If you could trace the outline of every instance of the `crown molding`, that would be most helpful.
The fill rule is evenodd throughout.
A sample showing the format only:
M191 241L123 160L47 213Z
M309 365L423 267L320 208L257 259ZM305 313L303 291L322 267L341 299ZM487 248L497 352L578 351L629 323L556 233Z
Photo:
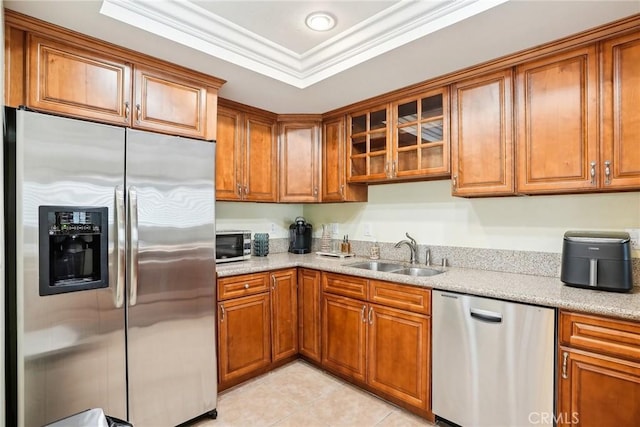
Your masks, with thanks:
M509 0L467 0L421 1L403 0L359 23L301 54L291 50L187 1L103 0L100 13L133 26L301 89L305 88L375 57L503 3Z

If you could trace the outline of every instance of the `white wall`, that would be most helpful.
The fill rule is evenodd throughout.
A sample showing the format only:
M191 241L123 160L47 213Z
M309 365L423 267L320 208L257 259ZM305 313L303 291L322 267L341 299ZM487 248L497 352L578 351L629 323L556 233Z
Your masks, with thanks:
M408 230L419 244L446 246L454 246L551 252L561 253L562 237L565 231L572 229L619 230L626 228L640 228L640 193L587 194L473 199L451 197L451 180L440 181L390 184L369 186L369 203L314 205L307 205L303 207L304 217L314 225L314 230L320 229L320 223L339 222L339 235L348 234L353 240L374 240L364 235L364 224L369 222L376 239L382 242L394 242L402 239Z
M402 239L407 231L422 245L453 246L549 252L560 253L562 248L562 236L566 230L623 230L627 228L640 228L640 192L618 193L466 199L451 196L451 180L377 185L369 187L369 199L368 203L312 204L305 205L217 202L217 229L245 228L257 232L269 232L272 238L286 238L289 224L300 214L314 225L314 236L320 237L321 224L335 222L339 224L338 238L347 233L352 240L377 240L381 242L395 242ZM375 237L364 236L364 223L369 223ZM272 231L271 224L275 224L276 232Z
M269 233L271 238L288 238L288 227L294 221L296 217L303 215L303 209L301 205L295 204L280 204L258 203L232 202L216 202L216 230L243 229L247 229L253 232L265 233Z

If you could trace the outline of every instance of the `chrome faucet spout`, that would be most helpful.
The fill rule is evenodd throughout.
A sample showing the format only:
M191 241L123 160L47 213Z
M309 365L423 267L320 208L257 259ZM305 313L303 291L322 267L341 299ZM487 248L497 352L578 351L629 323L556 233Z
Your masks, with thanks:
M395 244L395 248L399 248L403 244L408 246L409 247L411 252L410 255L410 263L413 264L417 263L417 244L415 240L407 233L406 232L406 237L411 240L402 240L398 242Z

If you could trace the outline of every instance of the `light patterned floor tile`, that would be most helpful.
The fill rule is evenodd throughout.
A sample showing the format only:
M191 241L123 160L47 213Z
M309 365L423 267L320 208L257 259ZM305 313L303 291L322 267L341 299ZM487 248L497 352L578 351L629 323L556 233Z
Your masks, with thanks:
M303 361L298 360L220 394L218 400L218 420L203 420L192 427L415 427L434 426L426 421L334 377Z

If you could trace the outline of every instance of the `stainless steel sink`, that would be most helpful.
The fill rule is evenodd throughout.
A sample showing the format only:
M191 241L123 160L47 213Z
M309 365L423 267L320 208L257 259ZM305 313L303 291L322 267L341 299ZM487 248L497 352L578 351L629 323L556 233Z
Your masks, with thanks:
M374 261L370 261L368 262L360 262L352 264L346 264L345 266L362 269L370 270L374 271L391 272L395 270L403 269L404 265L400 264L384 262Z
M404 264L378 261L369 261L367 262L361 262L350 264L346 264L345 266L362 269L400 274L421 277L431 276L443 273L443 271L430 268L416 267L408 267Z
M398 270L390 271L393 273L408 275L413 276L424 277L437 275L443 273L443 271L433 269L429 268L413 267L403 268Z

